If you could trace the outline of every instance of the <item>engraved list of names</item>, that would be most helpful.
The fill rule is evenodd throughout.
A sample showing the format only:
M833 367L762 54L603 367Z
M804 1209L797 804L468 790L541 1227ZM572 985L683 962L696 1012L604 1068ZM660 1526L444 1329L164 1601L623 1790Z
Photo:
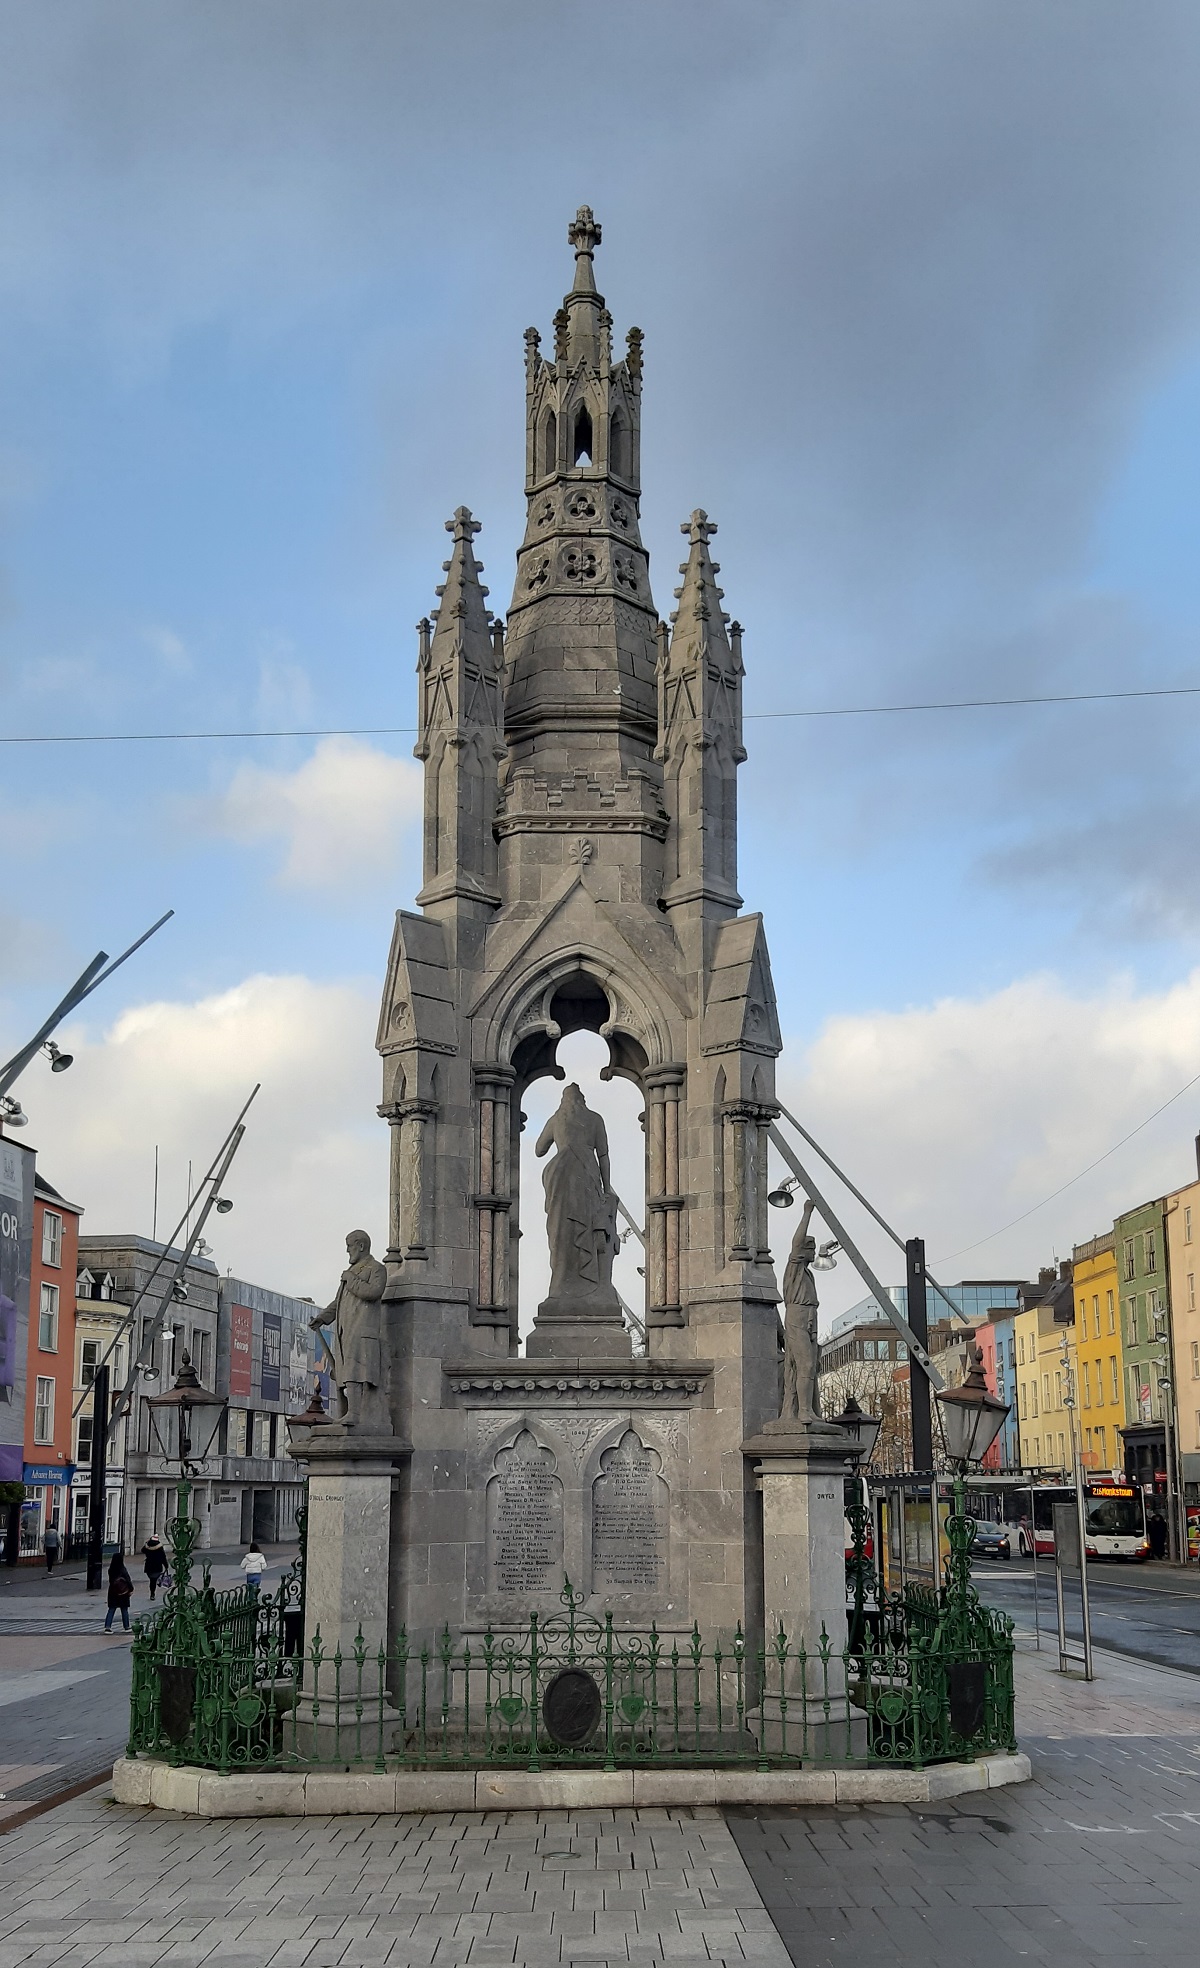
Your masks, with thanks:
M489 1480L487 1498L487 1534L490 1583L493 1593L525 1596L561 1591L563 1576L563 1524L562 1485L554 1470L554 1459L550 1451L541 1448L526 1430L511 1448L501 1451L496 1460L496 1474Z
M601 1474L594 1481L592 1493L592 1586L596 1592L619 1591L653 1594L665 1589L668 1575L667 1485L658 1472L658 1458L630 1429L617 1446L602 1458Z

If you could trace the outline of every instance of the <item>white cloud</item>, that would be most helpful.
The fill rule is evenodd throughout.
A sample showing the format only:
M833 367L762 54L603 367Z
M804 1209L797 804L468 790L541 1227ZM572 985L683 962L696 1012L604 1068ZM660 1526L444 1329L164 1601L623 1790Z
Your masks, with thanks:
M1194 1178L1193 1138L1200 1120L1200 1086L1175 1104L1092 1173L1002 1236L989 1237L1083 1170L1200 1072L1200 974L1199 970L1169 989L1138 994L1126 980L1090 996L1073 996L1053 975L1029 976L984 999L946 999L930 1006L830 1019L800 1065L780 1074L781 1097L902 1235L924 1235L931 1265L944 1282L965 1277L1025 1276L1111 1225L1114 1214ZM832 1182L826 1193L887 1284L903 1277L903 1258ZM824 1293L827 1311L852 1302L861 1292L844 1257ZM776 1232L777 1258L786 1248L787 1218Z
M243 762L226 791L208 810L214 830L238 841L280 840L285 849L278 880L292 888L356 887L394 870L406 831L421 813L422 777L416 765L353 739L332 738L321 741L309 759L292 772Z
M264 1286L329 1299L344 1261L344 1236L351 1227L366 1227L378 1251L387 1246L388 1128L377 1118L378 1066L373 1047L376 1007L373 993L352 983L318 984L302 976L257 975L221 994L193 1002L161 1001L127 1009L103 1035L73 1026L58 1036L75 1063L62 1077L27 1075L20 1089L43 1174L62 1192L85 1207L84 1231L151 1233L155 1144L160 1152L159 1236L165 1239L183 1211L189 1158L200 1177L256 1081L262 1081L226 1188L236 1204L229 1216L211 1216L206 1231L217 1264Z

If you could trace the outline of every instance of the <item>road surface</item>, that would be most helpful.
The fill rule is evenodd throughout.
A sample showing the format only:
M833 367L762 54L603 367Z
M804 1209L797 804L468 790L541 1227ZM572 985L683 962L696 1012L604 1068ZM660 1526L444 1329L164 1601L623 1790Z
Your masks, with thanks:
M1093 1563L1088 1570L1093 1646L1200 1675L1200 1570L1182 1571L1165 1566ZM1034 1627L1034 1581L1032 1560L1014 1558L1010 1561L977 1559L972 1574L981 1599L1009 1613L1023 1630ZM1037 1566L1038 1615L1044 1645L1056 1646L1056 1611L1053 1560L1040 1559ZM1077 1586L1069 1590L1068 1633L1078 1642L1082 1635Z

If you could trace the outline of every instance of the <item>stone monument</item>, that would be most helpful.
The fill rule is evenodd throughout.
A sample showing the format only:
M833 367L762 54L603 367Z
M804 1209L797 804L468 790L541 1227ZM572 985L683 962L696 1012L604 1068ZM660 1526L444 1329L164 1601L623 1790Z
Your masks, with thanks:
M710 518L698 508L682 526L686 554L670 623L659 619L640 530L643 334L631 327L620 350L593 269L602 229L584 206L567 231L575 268L546 352L536 328L525 331L525 524L506 621L489 612L471 511L455 511L437 609L418 625L418 745L424 772L423 880L416 911L397 914L377 1031L391 1149L390 1215L380 1333L390 1421L389 1632L420 1638L526 1625L531 1612L556 1615L567 1577L589 1613L611 1613L618 1627L721 1635L762 1629L763 1530L753 1457L742 1449L780 1409L779 1293L768 1244L767 1147L780 1034L762 917L743 913L737 886L737 772L742 760L742 629L723 610ZM539 1077L560 1077L558 1041L582 1029L607 1041L610 1073L631 1082L645 1105L645 1349L635 1351L612 1281L615 1211L603 1125L571 1087L538 1142L546 1200L521 1194L522 1096ZM361 1298L354 1259L331 1314L346 1336L345 1421L313 1434L314 1477L330 1437L352 1445L376 1390L349 1333ZM547 1226L552 1279L523 1355L516 1325L522 1241Z

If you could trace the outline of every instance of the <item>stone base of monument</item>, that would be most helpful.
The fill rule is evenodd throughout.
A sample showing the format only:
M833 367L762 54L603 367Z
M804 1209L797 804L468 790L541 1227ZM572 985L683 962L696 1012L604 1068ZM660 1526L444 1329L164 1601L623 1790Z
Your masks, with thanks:
M628 1358L632 1356L632 1340L623 1320L619 1301L614 1291L593 1298L551 1297L539 1304L534 1326L526 1342L526 1351L529 1358L561 1357L576 1358Z
M391 1750L397 1716L381 1687L379 1652L388 1645L388 1559L392 1496L400 1464L412 1453L409 1444L391 1435L365 1433L333 1423L294 1432L291 1452L308 1466L305 1596L306 1687L296 1715L296 1749L324 1761L374 1760L382 1733L384 1753ZM310 1653L319 1640L322 1663L314 1675Z
M211 1817L335 1815L614 1808L686 1808L741 1805L796 1806L809 1804L926 1803L1030 1780L1032 1772L1028 1755L1002 1752L967 1763L940 1764L920 1771L898 1768L809 1768L763 1772L724 1768L519 1771L477 1770L256 1772L221 1775L193 1767L122 1757L113 1766L113 1791L116 1804Z
M803 1646L807 1657L806 1692L811 1696L845 1700L843 1652L847 1644L844 1479L850 1466L846 1432L832 1424L811 1428L795 1421L777 1420L743 1443L743 1453L755 1459L763 1506L764 1608L768 1653L772 1635L782 1627L793 1647ZM829 1641L828 1662L822 1664L819 1651L823 1630Z

